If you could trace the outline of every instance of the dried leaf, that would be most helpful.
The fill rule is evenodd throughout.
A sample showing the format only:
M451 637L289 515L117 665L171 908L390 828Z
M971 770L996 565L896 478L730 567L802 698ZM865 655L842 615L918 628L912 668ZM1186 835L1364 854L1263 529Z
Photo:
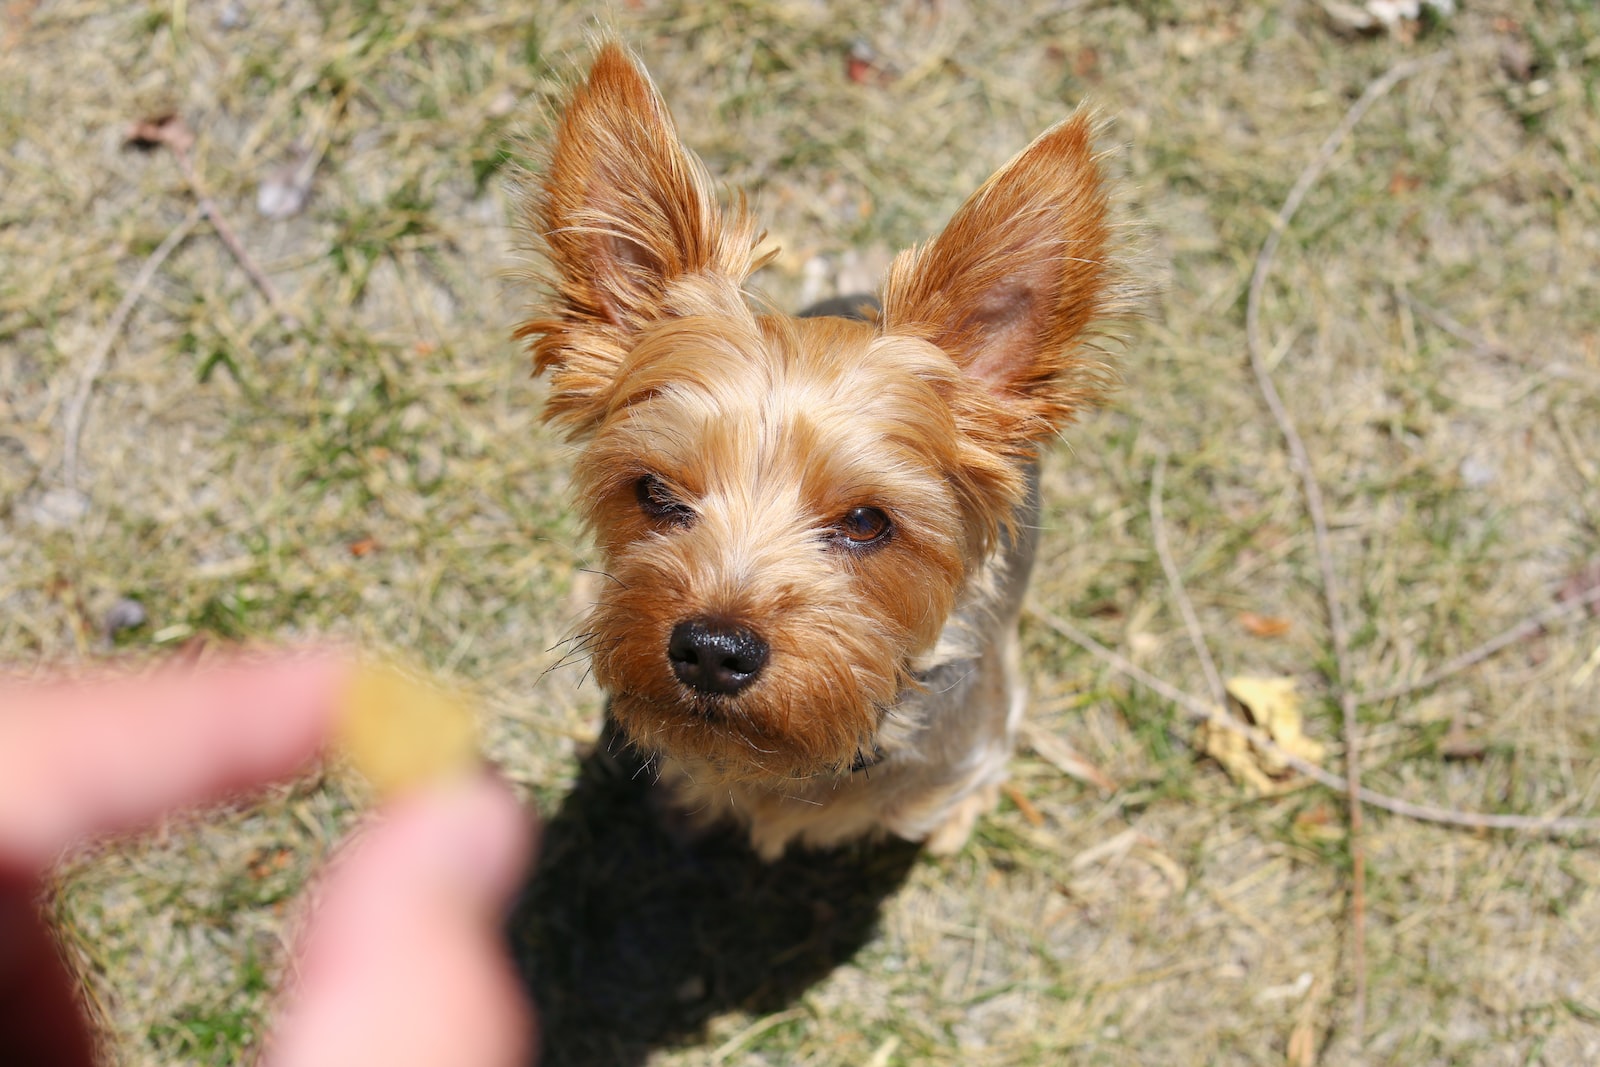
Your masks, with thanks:
M9 52L17 48L32 24L32 18L39 5L41 0L10 0L4 6L0 23L4 23L4 33L0 35L0 51Z
M1310 762L1320 762L1326 752L1323 745L1305 735L1294 679L1235 677L1227 681L1226 688L1256 726L1271 738L1282 751ZM1206 722L1197 730L1197 745L1201 751L1217 760L1232 778L1258 793L1267 794L1277 792L1282 787L1277 780L1287 775L1291 768L1279 752L1262 749L1240 734L1216 723Z
M1290 1067L1315 1067L1317 1060L1317 1035L1313 1020L1309 1018L1301 1018L1291 1031L1286 1050L1286 1060Z
M1291 620L1282 617L1263 615L1252 612L1242 612L1238 617L1239 624L1253 636L1265 638L1276 638L1287 634L1292 627Z
M1438 751L1444 759L1452 761L1469 761L1480 760L1486 755L1487 747L1482 739L1470 733L1459 719L1453 719L1447 732L1441 740Z
M131 124L125 136L125 143L130 146L145 149L165 146L178 153L186 153L193 147L195 136L180 116L174 113L165 113L138 120Z
M1310 762L1320 762L1325 754L1324 745L1304 735L1295 679L1289 677L1267 678L1237 676L1226 681L1227 691L1248 713L1253 721L1284 750ZM1260 757L1267 773L1280 776L1289 769L1281 759L1271 753L1261 753Z
M885 85L892 81L892 75L880 64L877 52L870 44L862 40L856 40L850 47L846 57L846 75L851 82L860 85Z
M1340 816L1325 804L1319 804L1298 814L1292 822L1292 834L1295 839L1304 843L1326 844L1341 841L1346 835L1346 827Z
M1600 599L1594 599L1600 588L1600 560L1592 560L1572 574L1568 578L1557 591L1556 600L1565 603L1575 603L1588 599L1587 612L1592 616L1600 616Z
M1042 826L1045 821L1044 817L1033 803L1013 784L1008 782L1001 786L1001 790L1030 825L1036 827Z
M1211 722L1202 722L1196 731L1196 744L1199 750L1217 761L1233 780L1260 794L1271 794L1275 788L1275 783L1263 770L1250 742L1240 734Z
M1408 172L1402 168L1396 167L1391 174L1388 186L1388 190L1391 196L1400 196L1413 192L1422 186L1423 182L1421 178Z

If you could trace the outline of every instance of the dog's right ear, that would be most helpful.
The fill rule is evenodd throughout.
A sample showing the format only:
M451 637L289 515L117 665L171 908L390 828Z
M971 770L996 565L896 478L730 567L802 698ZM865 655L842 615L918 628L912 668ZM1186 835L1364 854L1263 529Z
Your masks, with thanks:
M754 267L755 226L741 202L724 212L704 166L682 145L667 107L641 67L621 45L610 41L600 48L586 82L574 91L561 114L545 174L528 202L526 223L543 246L551 299L540 314L516 330L533 352L536 372L552 372L548 416L566 424L579 437L604 417L608 387L639 330L671 311L663 303L672 281L696 273L719 275L737 287Z

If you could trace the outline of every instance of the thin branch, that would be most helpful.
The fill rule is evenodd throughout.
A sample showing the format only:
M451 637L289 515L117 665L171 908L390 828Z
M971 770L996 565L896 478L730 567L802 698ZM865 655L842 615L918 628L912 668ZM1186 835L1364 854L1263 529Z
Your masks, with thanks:
M1167 542L1164 521L1162 496L1166 457L1160 456L1152 473L1149 508L1154 545L1170 588L1177 603L1192 645L1200 661L1210 687L1212 697L1218 707L1225 707L1227 702L1226 688L1209 651L1197 616Z
M76 390L63 415L63 456L61 465L62 481L67 489L77 491L79 474L79 446L87 410L95 384L104 371L112 349L137 304L167 259L191 233L201 217L202 210L197 206L171 231L147 258L114 311L100 340L85 362Z
M254 261L212 198L206 194L187 151L181 145L173 144L172 150L201 211L212 225L218 237L264 298L284 329L292 333L299 330L298 319L284 308L282 297L272 282Z
M172 153L201 213L210 221L219 238L264 298L285 329L291 332L299 330L298 320L284 308L282 299L273 283L256 264L214 201L206 192L190 155L195 138L192 132L180 117L170 114L142 120L133 124L129 133L129 142L146 146L164 146Z
M1347 779L1282 748L1265 732L1152 675L1059 616L1029 604L1029 614L1106 663L1112 669L1168 699L1188 713L1189 717L1234 732L1249 741L1251 745L1331 790L1343 794L1349 789ZM1600 818L1546 815L1542 816L1479 813L1419 804L1373 791L1363 786L1360 790L1360 802L1397 815L1420 821L1477 830L1498 830L1556 836L1600 833Z
M1352 1035L1357 1048L1364 1044L1366 990L1365 925L1365 860L1362 837L1359 734L1356 702L1349 686L1349 637L1337 592L1335 569L1322 499L1309 455L1272 381L1266 362L1260 318L1266 282L1282 238L1303 200L1330 163L1341 144L1370 107L1398 83L1450 55L1446 50L1426 58L1399 63L1366 88L1300 175L1277 214L1257 260L1248 291L1246 318L1247 344L1251 366L1263 396L1288 446L1291 462L1300 478L1312 524L1335 660L1335 684L1343 725L1351 863L1352 968L1355 981Z
M1568 600L1555 603L1476 647L1450 660L1416 680L1397 683L1381 689L1360 694L1356 701L1363 705L1386 701L1431 687L1448 678L1487 659L1506 648L1545 630L1548 626L1594 605L1600 604L1600 585Z

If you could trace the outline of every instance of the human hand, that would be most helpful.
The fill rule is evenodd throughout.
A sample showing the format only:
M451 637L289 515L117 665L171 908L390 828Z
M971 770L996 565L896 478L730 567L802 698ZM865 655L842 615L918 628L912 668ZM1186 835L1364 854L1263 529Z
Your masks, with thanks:
M275 658L202 669L172 669L137 678L83 682L58 681L0 688L0 1063L86 1065L91 1062L86 1028L52 941L31 908L40 877L62 850L89 834L136 829L178 806L201 803L288 776L310 763L332 732L349 665L324 657ZM271 1067L457 1065L525 1064L532 1037L531 1017L499 941L499 918L532 849L529 820L503 786L485 778L403 797L336 859L295 957L284 1012L265 1056Z

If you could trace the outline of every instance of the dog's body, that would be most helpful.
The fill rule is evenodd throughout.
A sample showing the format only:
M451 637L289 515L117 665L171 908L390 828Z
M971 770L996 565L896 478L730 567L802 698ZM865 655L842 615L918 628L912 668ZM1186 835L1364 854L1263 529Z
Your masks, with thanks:
M618 724L635 743L659 755L664 778L690 813L744 820L760 853L775 858L792 840L822 847L884 830L950 852L995 799L1021 708L1015 626L1035 547L1038 447L1096 396L1105 379L1085 340L1115 304L1106 200L1082 116L1049 130L973 195L938 239L895 260L875 315L795 317L754 312L742 283L757 266L755 226L742 204L720 207L702 167L680 144L663 102L625 51L608 44L567 106L530 220L551 261L553 302L521 330L552 383L549 414L585 445L574 476L609 579L591 617L587 643Z

